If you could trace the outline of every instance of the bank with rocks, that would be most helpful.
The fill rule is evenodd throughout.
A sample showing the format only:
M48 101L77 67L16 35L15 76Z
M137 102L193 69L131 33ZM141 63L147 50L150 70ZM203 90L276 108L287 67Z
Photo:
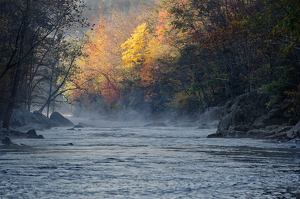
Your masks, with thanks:
M54 127L70 127L75 125L72 122L57 112L53 112L49 118L48 118L38 111L30 112L21 108L19 109L14 109L13 112L10 123L10 129L6 129L0 128L0 140L2 140L2 144L14 144L10 139L19 138L41 139L45 138L41 135L37 135L36 131L42 131L45 129L50 129ZM1 112L0 116L1 122L4 116L4 112Z
M284 102L279 105L266 106L274 96L267 94L259 94L256 90L247 94L242 95L234 99L227 102L224 106L220 107L222 111L222 116L219 122L216 133L209 135L208 138L226 138L230 137L239 138L250 138L271 139L281 141L289 141L294 139L296 140L300 139L300 125L299 118L295 117L287 116L286 112L290 108L290 104L288 102Z

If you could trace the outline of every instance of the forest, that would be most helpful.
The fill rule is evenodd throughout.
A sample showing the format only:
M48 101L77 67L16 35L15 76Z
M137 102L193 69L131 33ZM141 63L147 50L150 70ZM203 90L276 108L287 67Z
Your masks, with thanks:
M81 110L92 111L103 114L113 114L123 111L135 111L142 114L148 113L155 114L170 112L180 115L197 116L210 107L220 106L227 101L240 95L255 91L263 93L272 93L275 97L265 106L271 106L288 100L291 105L287 114L300 116L300 1L296 0L162 0L142 2L138 1L107 1L96 5L96 1L90 1L98 11L88 17L86 13L89 8L82 0L0 0L0 38L0 60L0 103L5 114L2 124L3 128L8 128L13 107L23 107L30 111L36 109L49 115L52 108L65 102L75 106L74 115ZM83 29L87 30L79 37L72 36L72 32L78 33Z

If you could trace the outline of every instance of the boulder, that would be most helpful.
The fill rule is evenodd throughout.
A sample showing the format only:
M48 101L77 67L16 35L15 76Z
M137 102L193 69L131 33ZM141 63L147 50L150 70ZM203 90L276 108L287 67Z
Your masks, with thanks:
M268 94L258 94L256 90L247 94L242 95L234 99L227 102L223 108L222 118L219 123L218 128L216 133L209 136L210 137L249 137L262 138L270 134L268 133L272 131L274 135L278 131L280 131L280 126L287 124L290 119L285 116L284 113L288 108L288 104L283 104L279 106L267 107L266 104L270 102L272 96ZM267 129L270 127L274 128L274 130ZM289 128L285 128L286 132Z
M53 112L50 117L50 121L51 120L59 126L74 126L74 124L69 120L63 116L59 113L57 112Z
M76 125L72 128L83 128L85 127L79 124L77 125Z
M12 115L10 121L10 126L18 126L18 127L26 125L25 121L25 117L23 113L18 109L13 109Z
M10 126L17 127L19 127L24 126L28 124L30 119L30 112L25 109L21 108L14 108L12 112L12 115L10 121ZM6 107L7 107L6 105L0 109L0 111L3 111L0 114L0 120L2 121L4 118L6 111ZM1 103L0 105L2 105Z
M33 111L33 113L30 113L29 111L22 107L17 107L19 108L14 108L12 114L10 122L10 126L21 131L32 129L32 128L40 130L49 129L53 127L66 126L74 126L74 124L69 120L57 112L52 113L52 115L48 118L38 111ZM0 121L4 121L3 120L7 106L8 105L2 104L0 102Z
M41 135L37 135L36 131L33 129L29 130L26 134L28 135L27 138L42 139L43 139L45 138Z
M50 129L50 128L59 126L59 124L58 124L52 120L43 115L42 113L38 111L34 111L30 116L30 119L31 125L32 123L34 127L36 125L42 128L43 126L44 128L45 129Z
M300 120L294 127L287 132L287 138L291 139L298 138L296 137L300 138Z
M211 134L206 137L208 138L222 138L223 136L223 134L217 133L213 133L215 134Z
M30 117L31 113L26 109L23 107L16 107L15 109L14 107L12 114L10 122L10 126L14 127L15 128L22 127L29 124L30 122ZM7 105L3 103L0 103L0 121L3 121L6 111L7 107Z
M7 145L13 144L13 142L9 139L11 138L6 137L2 140L2 144Z

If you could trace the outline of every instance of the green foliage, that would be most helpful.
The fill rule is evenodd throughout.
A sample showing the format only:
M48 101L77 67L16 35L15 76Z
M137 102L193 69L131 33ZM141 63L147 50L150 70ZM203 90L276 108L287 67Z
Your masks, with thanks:
M299 45L300 39L300 2L297 0L281 0L280 3L283 8L285 8L286 12L286 13L283 17L278 20L278 25L274 27L273 32L275 35L280 34L286 35L285 41L289 43L289 45L285 47L284 46L283 56L287 56L287 54L291 53L293 49Z
M262 85L261 88L258 89L259 93L278 93L278 89L279 90L284 87L286 87L287 83L285 80L281 79L277 80L279 81L273 81L266 85Z

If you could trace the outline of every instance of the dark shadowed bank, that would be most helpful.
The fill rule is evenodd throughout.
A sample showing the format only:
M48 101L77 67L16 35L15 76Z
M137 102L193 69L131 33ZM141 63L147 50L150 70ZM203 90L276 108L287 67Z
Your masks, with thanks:
M294 139L297 141L300 137L300 125L299 118L288 114L290 107L289 102L285 102L275 105L268 105L273 96L269 94L258 94L256 90L247 94L242 95L234 99L229 101L222 107L222 117L219 123L216 133L209 135L208 138L224 137L253 138L258 138L271 139L281 141L289 141Z

